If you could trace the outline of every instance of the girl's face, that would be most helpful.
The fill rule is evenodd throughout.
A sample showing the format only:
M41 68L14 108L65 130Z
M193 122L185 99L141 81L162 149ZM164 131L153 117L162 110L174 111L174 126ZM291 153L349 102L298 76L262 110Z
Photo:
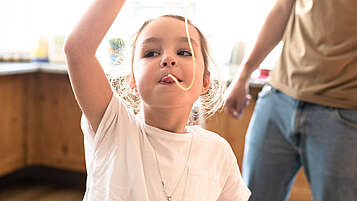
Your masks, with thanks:
M195 80L193 86L187 91L182 90L167 74L171 74L175 76L183 87L187 87L191 84L193 77L193 69L192 56L187 39L184 22L175 18L165 17L160 17L149 23L141 32L137 40L133 62L133 71L135 79L131 84L132 89L138 92L145 106L166 108L173 107L191 106L197 100L200 95L208 90L210 80L208 75L204 77L204 64L201 49L200 39L198 31L191 25L189 25L190 36L195 56Z

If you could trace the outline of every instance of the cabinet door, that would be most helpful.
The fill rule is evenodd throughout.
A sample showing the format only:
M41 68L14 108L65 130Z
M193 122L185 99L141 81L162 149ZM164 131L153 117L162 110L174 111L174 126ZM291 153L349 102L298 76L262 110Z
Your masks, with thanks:
M25 126L24 114L25 108L25 102L24 89L25 77L19 76L13 75L15 76L0 76L0 176L15 170L21 168L25 165L25 138L24 134Z
M38 164L78 171L85 171L83 136L80 127L80 122L81 112L77 104L70 85L69 79L67 74L53 74L39 73L36 86L36 91L33 104L35 105L34 115L34 131L30 137L29 141L31 141L29 153L29 163L34 164Z

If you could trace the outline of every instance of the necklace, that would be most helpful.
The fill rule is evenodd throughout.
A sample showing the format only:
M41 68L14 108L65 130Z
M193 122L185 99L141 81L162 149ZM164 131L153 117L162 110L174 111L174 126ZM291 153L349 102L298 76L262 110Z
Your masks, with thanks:
M162 175L158 158L157 152L153 145L151 144L150 140L148 140L150 144L154 151L157 165L159 174L160 176L161 181L162 189L164 193L164 195L167 199L169 201L173 198L172 197L181 181L183 176L186 171L186 170L188 167L188 165L191 153L193 142L193 133L191 133L191 142L185 167L174 189L171 194L169 194L164 182L163 179Z

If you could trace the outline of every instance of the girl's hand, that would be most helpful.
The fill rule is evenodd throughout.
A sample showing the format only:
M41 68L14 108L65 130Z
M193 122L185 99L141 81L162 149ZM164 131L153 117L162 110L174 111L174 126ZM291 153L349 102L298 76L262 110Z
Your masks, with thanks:
M231 83L224 96L226 108L226 111L232 116L237 119L241 119L244 109L249 105L251 97L249 94L249 88L247 83L246 82L240 83L241 82L237 82L235 83Z

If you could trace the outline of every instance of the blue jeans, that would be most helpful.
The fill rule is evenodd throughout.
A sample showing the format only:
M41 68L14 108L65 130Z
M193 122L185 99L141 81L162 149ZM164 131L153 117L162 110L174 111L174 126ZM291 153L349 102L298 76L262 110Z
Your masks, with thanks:
M307 178L310 183L314 201L357 201L357 109L341 109L323 106L297 100L271 87L267 84L260 93L247 133L245 147L243 165L243 177L252 193L250 201L284 201L288 200L290 190L296 174L300 167L304 167Z

